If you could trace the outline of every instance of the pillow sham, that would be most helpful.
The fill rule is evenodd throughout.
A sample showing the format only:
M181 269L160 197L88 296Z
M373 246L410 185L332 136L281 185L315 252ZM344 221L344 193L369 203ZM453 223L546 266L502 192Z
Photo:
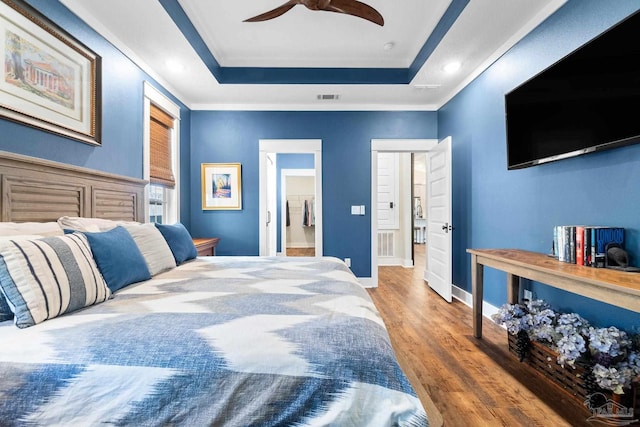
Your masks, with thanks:
M97 265L109 288L113 292L118 290L133 283L150 279L151 275L148 268L145 260L132 237L122 225L107 231L94 233L88 232L83 233L87 238Z
M13 319L14 317L13 313L7 302L0 285L0 322ZM0 241L15 240L20 240L39 239L45 236L39 235L22 235L4 236L0 235Z
M171 250L160 231L156 228L154 224L150 223L149 224L131 225L125 225L123 226L131 235L145 260L152 277L162 272L176 267L176 263Z
M63 216L56 221L61 229L71 230L83 232L94 232L107 231L112 229L119 225L137 225L141 223L130 221L116 221L107 219Z
M63 235L63 231L57 222L45 222L41 223L37 222L26 222L22 223L8 222L0 222L0 236L36 235L41 236L59 236Z
M181 264L188 260L195 258L197 255L197 250L194 244L191 236L183 224L177 223L172 225L158 224L156 223L155 225L163 235L172 252L177 265Z
M110 297L111 293L95 263L88 242L83 235L66 235L39 239L4 241L0 242L0 286L8 304L15 316L15 324L20 328L25 328L76 310L105 301Z
M13 319L14 317L13 313L5 298L1 288L0 289L0 322Z

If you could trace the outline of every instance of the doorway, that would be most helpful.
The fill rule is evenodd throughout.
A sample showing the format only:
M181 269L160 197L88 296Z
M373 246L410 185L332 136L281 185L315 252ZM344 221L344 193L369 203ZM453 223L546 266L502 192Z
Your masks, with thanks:
M283 176L276 171L284 169L293 169L287 166L280 156L285 154L296 155L309 155L310 163L302 168L312 170L314 177L314 205L313 238L314 256L323 256L322 239L322 154L322 140L259 140L259 256L275 256L284 246L286 254L286 237L283 244L282 222L286 219L286 202L283 210L282 202L278 203L278 196L280 189L277 182ZM278 240L280 240L280 249L278 249ZM280 166L277 165L280 159Z
M279 255L288 256L315 256L315 169L282 169L281 174L280 196L281 202L280 228L281 232Z
M450 174L451 156L451 138L449 137L441 141L435 140L371 140L371 164L372 178L371 205L377 208L378 204L378 154L387 152L412 153L428 153L426 164L426 197L425 204L429 209L426 214L428 222L426 229L427 236L425 249L428 257L426 261L423 273L424 280L446 300L451 302L451 229L451 178ZM377 209L372 209L371 264L371 286L378 286L378 226Z

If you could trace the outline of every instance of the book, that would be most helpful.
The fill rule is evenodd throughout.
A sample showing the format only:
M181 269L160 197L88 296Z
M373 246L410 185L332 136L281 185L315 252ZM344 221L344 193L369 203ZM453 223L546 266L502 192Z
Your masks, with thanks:
M575 259L577 265L584 265L584 238L585 226L575 226Z
M599 268L604 268L606 264L606 248L609 243L616 243L623 247L624 247L624 228L618 227L593 227L592 229L591 238L592 266Z

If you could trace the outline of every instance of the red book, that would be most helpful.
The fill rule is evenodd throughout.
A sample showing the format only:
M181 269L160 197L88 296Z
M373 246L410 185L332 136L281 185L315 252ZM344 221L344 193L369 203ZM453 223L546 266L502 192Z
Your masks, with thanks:
M584 265L584 246L585 238L584 240L585 226L576 226L576 265Z

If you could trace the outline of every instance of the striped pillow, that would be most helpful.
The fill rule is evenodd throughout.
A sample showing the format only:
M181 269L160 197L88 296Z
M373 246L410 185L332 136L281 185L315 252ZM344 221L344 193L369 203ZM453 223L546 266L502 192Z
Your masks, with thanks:
M15 324L22 329L69 312L107 300L111 294L93 259L92 253L85 236L76 234L64 236L25 240L0 241L0 286L5 297L15 316Z

